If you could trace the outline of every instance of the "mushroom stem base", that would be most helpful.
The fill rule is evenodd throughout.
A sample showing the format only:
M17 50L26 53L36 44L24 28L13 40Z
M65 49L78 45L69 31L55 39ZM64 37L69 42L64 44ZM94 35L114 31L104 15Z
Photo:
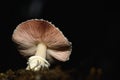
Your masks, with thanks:
M46 59L46 50L47 48L45 44L43 43L41 43L37 45L37 47L35 55L30 57L28 60L27 64L29 65L27 66L26 70L30 70L37 71L44 68L48 68L50 65Z
M27 64L29 65L27 66L26 70L31 70L36 71L46 68L48 68L50 65L47 60L46 60L43 58L39 56L31 56L28 60Z

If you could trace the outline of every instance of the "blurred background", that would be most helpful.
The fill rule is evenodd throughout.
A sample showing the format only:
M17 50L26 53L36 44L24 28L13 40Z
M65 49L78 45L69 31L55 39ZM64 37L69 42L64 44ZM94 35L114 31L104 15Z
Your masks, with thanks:
M33 19L35 18L48 20L49 21L56 25L63 33L68 39L68 40L72 42L73 49L71 55L70 60L64 63L60 63L62 64L60 65L64 67L62 68L69 69L73 68L77 70L79 74L80 72L83 76L88 74L91 68L101 69L102 71L104 80L110 80L117 71L118 73L119 53L118 45L119 35L119 29L120 23L116 23L117 21L115 17L112 15L118 15L118 13L111 13L111 9L109 7L105 2L100 4L96 2L96 5L91 2L87 2L68 0L70 1L64 0L19 0L13 1L1 0L0 3L0 37L1 35L0 42L0 71L2 72L11 69L15 70L21 68L25 68L26 66L26 59L22 56L20 55L11 39L12 34L14 30L18 24L29 19Z

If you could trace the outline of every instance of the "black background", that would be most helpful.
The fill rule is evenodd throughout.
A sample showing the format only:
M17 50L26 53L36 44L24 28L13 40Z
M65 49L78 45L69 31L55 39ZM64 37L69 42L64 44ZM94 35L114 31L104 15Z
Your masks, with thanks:
M119 14L119 6L117 2L97 2L85 1L87 2L68 0L41 0L43 4L41 10L42 11L38 11L40 6L32 8L34 9L32 10L37 10L32 13L29 12L29 8L32 2L32 0L24 0L9 1L5 0L3 1L1 0L0 3L0 55L0 71L4 71L10 69L14 69L25 68L26 66L26 59L22 56L20 55L11 39L12 33L16 26L20 23L29 19L35 18L42 19L40 18L45 19L50 21L58 27L68 39L68 40L72 42L73 49L72 52L71 57L69 61L62 64L60 64L64 66L67 68L74 68L78 69L83 70L86 74L88 70L93 66L102 68L105 76L109 76L111 78L110 76L114 74L118 71L119 57L119 43L118 45L119 39L119 34L120 28L119 30L120 22L119 24L120 19ZM33 0L34 1L38 1L39 3L39 0Z

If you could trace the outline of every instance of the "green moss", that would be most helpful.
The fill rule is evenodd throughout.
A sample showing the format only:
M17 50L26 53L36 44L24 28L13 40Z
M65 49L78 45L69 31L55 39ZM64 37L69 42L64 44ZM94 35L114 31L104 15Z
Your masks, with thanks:
M61 67L57 67L54 69L47 70L47 69L34 72L34 71L22 69L16 70L18 71L9 70L4 73L0 73L0 80L71 80L71 79L67 72L63 71L61 71L63 70L59 68Z
M57 66L53 68L48 70L49 69L40 70L35 72L31 70L20 69L15 71L11 70L12 69L5 71L7 72L1 73L0 74L0 80L103 80L102 78L102 74L103 74L101 67L100 69L96 69L95 67L90 68L89 74L88 75L84 75L78 70L74 69L64 70L66 69L61 69L61 67L59 66Z

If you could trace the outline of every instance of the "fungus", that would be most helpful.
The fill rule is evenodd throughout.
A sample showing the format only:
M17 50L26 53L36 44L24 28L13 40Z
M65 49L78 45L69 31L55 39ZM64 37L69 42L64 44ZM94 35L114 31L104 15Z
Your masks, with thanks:
M44 68L49 68L50 64L52 60L52 59L56 59L56 60L65 62L65 61L69 60L69 59L72 49L71 41L70 43L68 40L58 28L53 25L53 24L46 20L40 19L31 19L24 22L23 22L17 26L13 33L12 38L13 42L17 44L17 47L21 55L22 55L28 58L28 60L26 70L30 70L37 71Z

